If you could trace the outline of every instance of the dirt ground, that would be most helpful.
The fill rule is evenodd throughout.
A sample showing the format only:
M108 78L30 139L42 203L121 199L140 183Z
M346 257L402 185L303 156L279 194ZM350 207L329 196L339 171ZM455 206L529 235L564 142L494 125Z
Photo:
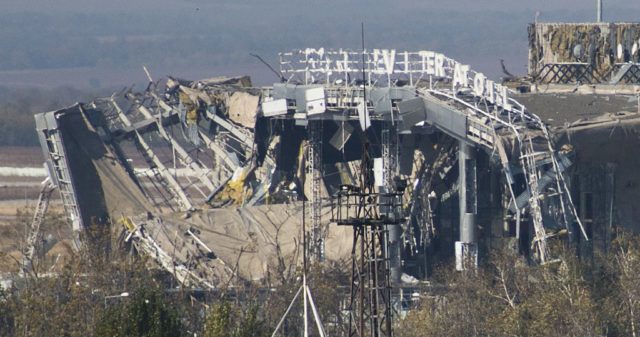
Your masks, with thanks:
M44 177L25 175L9 175L0 173L0 273L9 272L18 272L22 259L22 252L27 232L27 226L30 222L40 189L40 184ZM58 196L54 193L53 198L42 227L41 236L41 248L38 254L43 262L42 266L58 263L70 255L70 240L71 236L70 227L66 225L62 217L62 210ZM43 156L39 147L0 147L0 167L29 168L42 168Z

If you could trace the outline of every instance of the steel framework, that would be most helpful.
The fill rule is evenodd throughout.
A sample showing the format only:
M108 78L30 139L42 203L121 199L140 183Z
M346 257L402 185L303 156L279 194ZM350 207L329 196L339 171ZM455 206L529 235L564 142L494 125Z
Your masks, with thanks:
M593 65L586 63L560 63L556 64L547 64L541 69L536 82L543 83L554 83L567 84L578 83L589 84L602 83L603 77Z
M309 141L308 152L308 168L307 175L311 178L310 183L311 192L310 196L311 210L310 208L311 231L309 250L310 255L313 260L320 261L324 261L325 252L324 241L325 231L322 225L322 219L321 215L322 205L322 148L323 120L309 121L308 128L308 137Z
M363 336L388 337L393 336L389 249L388 250L389 234L388 226L398 226L401 221L400 217L402 205L400 193L380 193L375 191L373 176L373 161L370 155L368 143L365 143L361 165L361 172L358 186L343 185L333 201L332 208L332 222L353 227L351 286L349 306L345 309L349 312L349 336L365 337Z
M51 182L50 178L46 178L43 182L32 220L27 237L24 256L23 271L26 271L33 266L33 261L40 235L40 228L50 203L51 194L55 190L56 186Z
M152 84L142 93L126 92L68 109L42 114L37 118L41 144L45 151L52 180L60 191L65 211L76 232L83 230L91 219L84 219L79 207L87 207L78 199L75 188L84 188L72 180L74 173L65 148L67 144L61 128L65 115L79 115L98 132L100 140L115 148L124 140L137 146L123 155L116 149L117 159L131 177L134 185L148 198L158 214L168 210L187 213L205 206L226 188L241 195L236 202L251 206L259 195L245 203L244 178L258 165L255 129L234 121L219 105L233 92L253 93L263 103L262 110L257 105L247 114L253 118L272 118L264 115L264 103L282 103L273 118L294 120L297 125L308 125L307 174L310 192L306 197L311 201L310 257L320 261L324 258L325 227L321 224L322 196L322 120L360 122L362 126L372 121L383 124L381 147L383 163L383 189L377 191L373 181L371 153L366 141L360 169L351 170L360 180L359 186L344 186L333 202L332 219L339 224L353 227L353 287L350 307L351 317L360 324L354 333L364 336L364 322L377 335L391 333L386 327L388 315L389 257L388 237L400 220L401 200L392 182L397 164L397 135L438 130L456 140L462 140L489 153L492 160L500 160L510 198L508 221L515 221L519 229L521 219L530 219L535 231L534 243L541 263L553 260L546 244L548 227L580 228L586 237L562 174L570 164L554 150L546 124L509 96L510 90L444 55L427 51L398 53L391 51L319 51L282 54L300 56L301 60L285 63L282 71L292 82L275 84L270 88L241 87L220 83L180 86L181 90L198 97L196 132L180 138L173 135L172 127L183 128L184 103L174 91L159 92ZM410 217L430 220L419 222L423 227L423 243L433 230L432 211L426 202L410 209ZM616 76L622 81L637 77L637 66L621 66ZM141 249L151 255L153 243L137 232L133 239L145 243ZM263 197L272 186L270 174L257 189ZM264 162L272 173L275 160L267 154ZM428 197L427 190L413 193L413 199ZM566 65L574 72L584 72L583 65ZM215 164L201 159L205 156L215 155ZM127 161L141 158L135 170ZM187 175L178 178L177 169L185 171ZM336 63L332 55L340 55L344 58ZM171 263L159 261L168 271ZM316 60L321 60L328 67L320 67ZM314 111L313 106L322 107L322 112ZM302 75L305 81L293 82Z

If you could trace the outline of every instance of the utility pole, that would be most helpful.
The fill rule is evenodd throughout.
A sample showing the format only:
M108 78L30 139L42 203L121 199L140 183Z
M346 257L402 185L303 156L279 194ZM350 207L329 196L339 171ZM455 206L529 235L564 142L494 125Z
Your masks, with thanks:
M326 335L316 306L309 287L307 283L307 246L306 223L306 203L303 198L302 207L302 223L303 261L302 284L293 298L278 324L277 325L271 337L275 337L282 326L286 318L300 294L302 292L303 300L303 337L309 337L309 309L311 309L318 333L320 337L326 337Z
M602 0L596 0L597 12L597 16L596 18L598 23L601 23L602 21Z
M349 313L349 337L393 337L392 320L389 245L389 233L392 227L397 226L401 223L402 199L402 191L395 185L388 191L376 190L375 185L373 157L367 131L369 126L367 106L368 104L366 92L367 83L365 68L364 25L362 31L362 78L364 86L362 107L363 111L360 122L362 145L363 145L358 186L350 185L342 185L332 201L332 221L340 226L351 226L353 230L353 238L351 254L352 264L350 294L350 302L346 309ZM387 145L386 153L390 150ZM381 186L386 185L380 181Z
M456 251L456 270L475 270L477 267L477 257L478 251L476 233L477 203L477 187L476 156L475 149L464 141L459 141L459 155L458 159L459 173L458 191L459 197L459 219L460 237L455 247Z

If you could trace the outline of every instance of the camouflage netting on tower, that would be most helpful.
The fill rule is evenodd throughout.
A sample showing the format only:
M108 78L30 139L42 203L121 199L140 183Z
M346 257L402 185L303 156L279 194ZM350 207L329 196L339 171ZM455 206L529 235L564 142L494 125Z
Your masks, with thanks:
M540 79L551 64L558 67L572 65L581 65L588 68L594 75L596 82L609 81L616 66L625 63L640 63L640 23L535 23L528 26L529 43L529 62L528 71L530 76L535 79ZM562 79L561 75L558 79L547 78L545 82L553 83ZM584 70L576 70L580 72Z

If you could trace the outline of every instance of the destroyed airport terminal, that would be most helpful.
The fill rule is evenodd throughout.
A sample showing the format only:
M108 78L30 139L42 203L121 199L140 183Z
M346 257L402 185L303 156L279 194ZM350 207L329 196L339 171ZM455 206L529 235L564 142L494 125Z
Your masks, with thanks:
M471 269L489 258L491 250L504 246L515 250L534 265L557 262L556 241L570 241L582 257L606 248L617 228L636 230L640 209L633 206L640 193L638 141L640 66L640 24L589 23L581 24L534 23L529 28L529 75L520 78L507 73L501 84L440 53L430 51L302 49L279 54L279 81L268 87L255 87L247 76L190 81L174 78L150 83L144 91L123 90L108 97L37 115L37 130L52 185L59 191L66 215L76 235L76 245L92 244L81 234L93 226L110 226L113 237L147 255L187 287L214 288L239 282L278 283L277 275L295 270L302 260L302 224L307 228L308 255L314 262L335 261L347 264L356 257L356 235L366 241L369 234L357 230L363 226L384 234L375 251L393 286L400 286L428 279L434 265L444 262L459 270ZM362 185L374 186L365 192Z

